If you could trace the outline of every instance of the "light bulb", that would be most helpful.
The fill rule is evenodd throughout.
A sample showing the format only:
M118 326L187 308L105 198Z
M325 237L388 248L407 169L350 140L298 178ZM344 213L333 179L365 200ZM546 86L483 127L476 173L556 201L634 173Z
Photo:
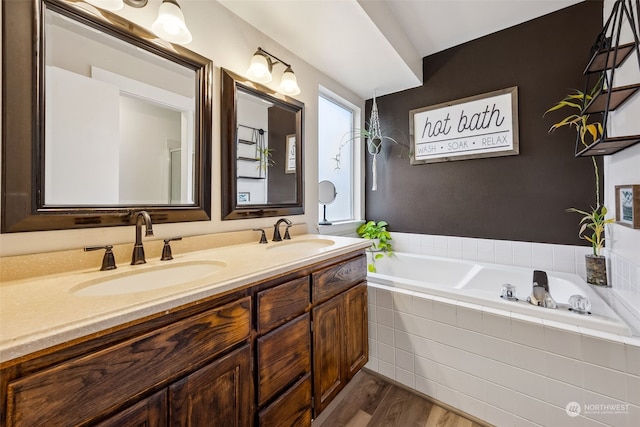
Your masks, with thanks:
M180 44L186 44L192 42L192 36L186 25L182 11L178 4L173 0L164 0L158 12L158 16L152 25L153 32L160 37L170 42Z
M285 94L290 95L296 95L300 93L300 89L297 84L297 80L291 68L292 67L287 67L281 79L281 83L279 87L279 91Z
M259 83L268 83L272 80L271 69L272 67L269 59L258 50L254 55L251 60L250 65L246 73L247 77L252 80Z

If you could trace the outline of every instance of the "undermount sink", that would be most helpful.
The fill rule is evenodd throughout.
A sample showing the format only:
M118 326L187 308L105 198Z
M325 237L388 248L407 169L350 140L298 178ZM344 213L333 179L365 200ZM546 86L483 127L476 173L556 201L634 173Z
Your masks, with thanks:
M329 239L302 239L300 240L291 240L279 242L269 246L265 249L272 251L299 251L319 249L333 245L335 242Z
M72 289L71 294L81 296L107 296L129 294L165 288L180 285L211 276L226 267L226 263L219 261L193 261L191 262L174 263L146 268L139 271L129 271L121 273L115 273L106 278L95 279L81 284Z

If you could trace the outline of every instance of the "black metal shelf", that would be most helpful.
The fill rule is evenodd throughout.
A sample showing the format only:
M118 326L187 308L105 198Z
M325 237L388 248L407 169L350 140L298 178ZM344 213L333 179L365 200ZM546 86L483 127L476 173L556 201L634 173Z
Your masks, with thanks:
M599 94L592 99L583 111L584 114L588 114L605 112L607 109L607 104L609 104L608 111L613 111L620 106L632 96L640 89L640 83L625 86L615 87L611 90L611 95L608 101L609 91L605 89L601 90Z
M583 157L607 155L615 153L638 143L640 143L640 135L634 135L632 136L628 136L608 137L602 138L577 153L576 152L576 157Z
M238 139L238 143L248 145L256 145L256 142L254 141L246 140L242 139Z
M615 48L601 50L593 55L584 71L584 74L599 72L618 67L628 58L635 48L635 43L632 42L618 46L617 51L618 51L614 62L614 56Z
M239 156L238 158L237 156L237 160L253 162L258 162L262 159L256 158L255 158Z
M260 180L265 179L265 177L261 177L243 176L237 176L238 179L243 179Z
M609 114L622 105L640 90L640 83L616 87L615 82L616 70L621 65L635 52L640 67L640 41L636 22L634 10L634 0L615 0L611 12L595 42L590 59L584 71L586 81L584 93L588 93L593 85L590 81L594 78L598 78L597 84L598 92L587 104L584 97L580 115L602 114L601 122L591 120L592 125L597 124L603 132L599 139L585 148L580 142L580 138L576 138L575 157L610 155L633 145L640 143L640 135L615 136L611 137L607 135ZM634 40L629 43L620 43L623 23L628 24ZM640 7L640 0L635 0L635 8Z

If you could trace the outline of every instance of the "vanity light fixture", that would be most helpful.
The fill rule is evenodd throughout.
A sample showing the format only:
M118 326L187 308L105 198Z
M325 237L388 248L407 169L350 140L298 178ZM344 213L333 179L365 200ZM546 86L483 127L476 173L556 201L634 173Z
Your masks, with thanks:
M152 31L159 37L172 43L181 44L189 44L192 40L192 36L185 22L184 16L179 5L176 0L163 0L158 12L158 16L152 25ZM136 8L141 8L147 5L148 0L85 0L86 2L103 9L113 11L122 9L124 4Z
M283 64L286 68L281 78L281 82L278 91L287 95L297 95L301 92L297 82L296 77L290 65L259 47L253 56L246 74L248 78L258 83L269 83L272 79L272 69L274 64Z

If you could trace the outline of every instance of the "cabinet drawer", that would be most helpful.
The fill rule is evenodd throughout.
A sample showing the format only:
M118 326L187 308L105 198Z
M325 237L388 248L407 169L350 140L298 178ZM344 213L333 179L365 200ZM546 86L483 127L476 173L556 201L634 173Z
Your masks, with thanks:
M310 315L307 313L264 336L257 339L258 387L258 404L263 405L285 387L301 376L309 372L311 368L310 341Z
M94 353L67 362L12 382L8 386L7 426L58 425L76 425L112 411L135 395L185 373L194 366L249 338L251 326L250 317L250 296L194 316Z
M301 314L305 312L310 303L310 294L309 277L308 276L288 282L260 292L257 295L258 326L257 327L259 334L263 334L283 324Z
M300 427L311 426L311 375L307 374L285 393L270 405L259 413L259 423L260 427Z
M366 263L366 257L364 254L358 257L336 265L321 270L312 274L313 284L313 300L314 304L326 300L356 284L366 279L367 270Z

